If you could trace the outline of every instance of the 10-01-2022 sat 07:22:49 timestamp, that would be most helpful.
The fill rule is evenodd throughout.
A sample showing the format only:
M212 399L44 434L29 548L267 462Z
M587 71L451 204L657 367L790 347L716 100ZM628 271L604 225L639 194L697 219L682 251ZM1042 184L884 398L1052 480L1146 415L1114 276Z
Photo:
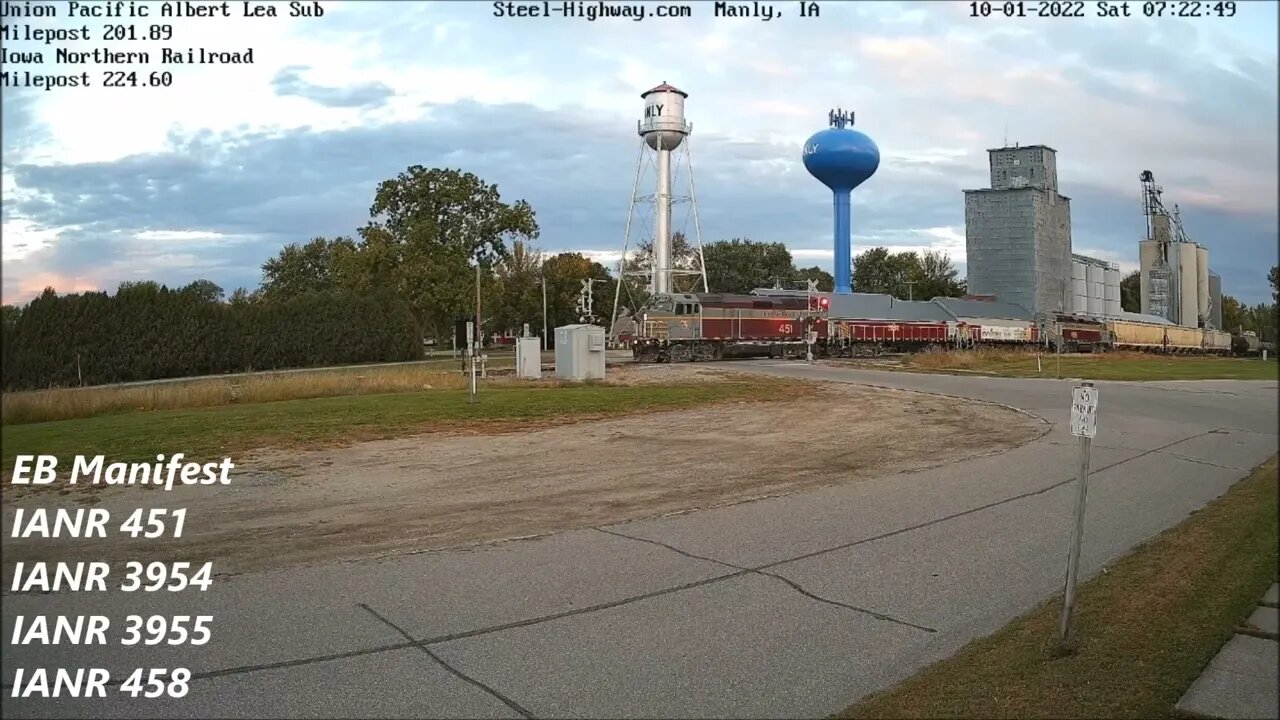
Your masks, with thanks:
M1197 0L1011 0L1002 1L976 0L968 3L970 17L981 18L1121 18L1134 17L1157 18L1231 18L1237 14L1237 2L1230 0L1219 1Z

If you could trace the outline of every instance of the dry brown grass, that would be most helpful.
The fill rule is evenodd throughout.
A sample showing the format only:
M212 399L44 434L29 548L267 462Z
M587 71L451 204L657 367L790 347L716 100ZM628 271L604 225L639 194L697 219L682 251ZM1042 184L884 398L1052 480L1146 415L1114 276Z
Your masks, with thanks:
M208 407L299 399L437 389L459 389L465 387L465 377L459 372L445 372L437 365L432 367L414 366L322 370L181 381L132 386L112 386L5 393L0 401L0 423L11 425L90 417L114 413ZM516 384L512 378L490 378L487 383Z
M1009 366L1020 365L1030 362L1034 366L1037 349L1027 349L977 348L969 351L925 352L914 355L908 361L911 366L923 369L938 370L966 370L996 372ZM1115 351L1099 354L1070 354L1062 357L1072 363L1103 363L1137 361L1152 361L1153 355L1144 353L1127 351ZM1039 352L1043 364L1053 362L1056 356L1052 351ZM1181 361L1188 358L1174 358Z
M419 365L323 369L156 383L144 385L72 388L6 393L0 399L0 425L15 425L145 411L188 409L318 398L432 390L465 390L468 379L458 370L446 371L442 363ZM610 367L605 385L648 385L728 382L728 375L693 365ZM510 368L499 368L482 381L484 387L562 386L566 384L552 379L525 382L512 376Z

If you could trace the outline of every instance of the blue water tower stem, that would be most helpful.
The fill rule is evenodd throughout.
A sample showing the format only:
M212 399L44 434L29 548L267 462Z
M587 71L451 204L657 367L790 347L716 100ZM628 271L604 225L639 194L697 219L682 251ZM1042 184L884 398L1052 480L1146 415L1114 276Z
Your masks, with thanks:
M834 292L840 294L847 294L851 292L851 255L850 190L833 190L834 214L835 219L834 230L834 256L833 260L834 272Z

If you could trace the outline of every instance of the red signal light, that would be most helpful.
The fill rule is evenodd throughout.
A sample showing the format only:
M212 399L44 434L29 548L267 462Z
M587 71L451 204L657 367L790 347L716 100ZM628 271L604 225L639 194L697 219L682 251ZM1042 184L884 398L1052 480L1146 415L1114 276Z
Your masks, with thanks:
M820 306L824 309L828 308L829 304L829 299L825 297L820 297L819 302Z

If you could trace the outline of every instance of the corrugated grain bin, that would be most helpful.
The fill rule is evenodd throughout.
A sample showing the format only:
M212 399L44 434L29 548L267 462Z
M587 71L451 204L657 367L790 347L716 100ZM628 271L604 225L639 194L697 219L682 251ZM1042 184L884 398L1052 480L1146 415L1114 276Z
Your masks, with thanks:
M1199 308L1198 291L1197 246L1192 243L1174 243L1179 255L1179 263L1178 294L1180 308L1178 318L1178 324L1193 328L1197 323Z
M1207 248L1197 247L1196 253L1198 313L1200 317L1207 320L1209 316L1210 303L1209 290L1209 261Z
M1120 300L1120 273L1118 269L1107 269L1104 276L1105 280L1104 295L1104 313L1113 316L1117 315L1122 311Z

